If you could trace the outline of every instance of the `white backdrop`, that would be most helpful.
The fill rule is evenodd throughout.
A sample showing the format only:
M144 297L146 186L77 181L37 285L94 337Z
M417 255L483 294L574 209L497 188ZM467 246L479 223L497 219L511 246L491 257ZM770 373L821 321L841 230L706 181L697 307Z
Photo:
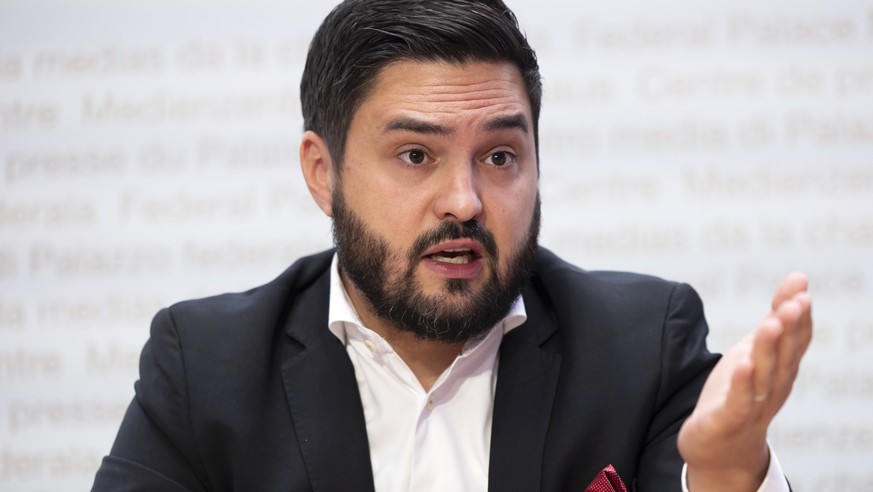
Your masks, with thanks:
M150 319L158 308L183 298L243 289L268 281L295 258L330 246L329 222L312 203L300 176L296 154L302 125L297 90L308 40L331 6L317 2L100 0L0 0L0 439L0 491L87 490L129 401ZM541 124L541 186L544 204L543 244L583 267L636 270L693 283L705 298L713 348L723 351L761 318L777 281L792 269L809 273L815 298L816 336L792 398L778 418L771 438L796 491L873 490L873 219L873 3L866 1L721 0L706 2L510 0L540 57L546 92Z

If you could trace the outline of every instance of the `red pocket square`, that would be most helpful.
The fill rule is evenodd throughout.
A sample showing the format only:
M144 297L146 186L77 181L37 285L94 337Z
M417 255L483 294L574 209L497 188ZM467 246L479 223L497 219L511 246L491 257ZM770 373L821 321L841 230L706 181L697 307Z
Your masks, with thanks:
M612 465L610 464L594 478L594 479L584 490L584 492L627 492L627 488Z

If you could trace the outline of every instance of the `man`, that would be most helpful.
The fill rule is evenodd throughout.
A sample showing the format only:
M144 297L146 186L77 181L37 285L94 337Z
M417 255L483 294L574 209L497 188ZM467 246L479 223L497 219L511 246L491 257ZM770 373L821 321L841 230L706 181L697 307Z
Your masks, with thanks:
M271 283L248 292L182 303L158 313L142 355L140 380L115 444L97 474L94 490L583 490L599 472L612 466L629 487L638 490L689 490L783 490L788 488L766 444L766 428L787 397L811 334L810 302L803 276L791 275L780 285L765 321L720 361L705 348L706 327L699 298L689 287L639 275L581 271L536 245L540 221L537 136L541 89L537 61L510 12L499 0L348 0L329 14L312 41L300 89L306 130L299 148L303 175L317 204L333 221L336 250L301 259Z

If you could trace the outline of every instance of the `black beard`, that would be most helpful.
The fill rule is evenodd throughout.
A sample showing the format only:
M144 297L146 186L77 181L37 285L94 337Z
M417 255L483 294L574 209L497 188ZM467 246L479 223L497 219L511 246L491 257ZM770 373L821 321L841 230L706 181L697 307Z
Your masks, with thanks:
M538 195L528 233L508 262L508 269L504 278L499 269L499 252L492 234L474 221L460 222L447 220L434 229L419 236L406 255L406 270L392 275L388 266L404 260L400 255L390 251L386 240L367 228L361 219L345 205L341 182L337 182L332 197L333 235L337 251L339 268L365 297L375 314L396 328L413 334L420 339L450 343L463 342L484 333L505 317L532 274L536 260L540 219L540 201ZM423 252L428 248L442 241L461 238L469 238L479 241L486 250L490 273L482 288L475 293L465 279L447 279L444 292L425 296L413 275Z

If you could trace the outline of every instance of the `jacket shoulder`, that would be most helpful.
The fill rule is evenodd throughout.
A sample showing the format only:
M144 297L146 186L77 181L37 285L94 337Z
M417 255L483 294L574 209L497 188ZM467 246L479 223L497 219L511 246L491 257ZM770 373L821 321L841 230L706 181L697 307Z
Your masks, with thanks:
M669 297L678 288L693 290L685 284L646 274L618 271L586 270L567 262L545 248L540 248L534 283L552 295L566 294L575 297L583 296L588 298L597 299L618 297L617 299L640 296L651 297Z
M306 290L328 271L333 257L333 249L299 259L273 280L263 285L241 292L227 293L196 299L182 301L174 304L165 310L178 326L208 326L213 323L218 324L226 324L231 321L247 319L249 322L267 317L278 318L297 293Z
M538 268L524 300L541 318L552 319L554 329L537 328L537 339L544 340L557 332L565 342L575 340L581 345L604 343L637 344L651 348L658 347L666 332L675 327L684 333L690 325L704 337L707 332L702 301L696 291L688 284L666 280L655 276L635 273L612 271L587 271L570 264L546 250L541 250Z

